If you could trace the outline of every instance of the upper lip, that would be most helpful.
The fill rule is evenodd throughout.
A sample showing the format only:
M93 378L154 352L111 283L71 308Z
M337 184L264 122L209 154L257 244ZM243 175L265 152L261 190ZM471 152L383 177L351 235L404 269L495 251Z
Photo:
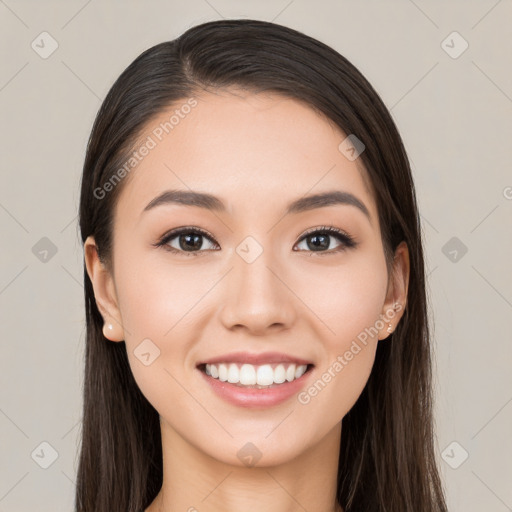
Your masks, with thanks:
M255 365L278 363L293 363L301 365L307 365L312 364L310 361L287 354L275 352L266 352L258 354L245 352L236 352L227 354L205 360L198 363L197 366L205 364L230 363L245 363Z

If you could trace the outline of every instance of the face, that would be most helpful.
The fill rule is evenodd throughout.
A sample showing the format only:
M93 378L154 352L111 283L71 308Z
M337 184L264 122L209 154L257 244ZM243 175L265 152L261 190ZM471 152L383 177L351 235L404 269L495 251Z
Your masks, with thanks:
M387 272L375 200L367 186L360 160L350 161L338 148L347 136L303 103L277 95L221 91L195 96L197 105L183 109L168 134L160 128L186 100L151 121L142 139L156 143L130 173L117 201L114 221L112 274L103 270L91 250L85 256L98 304L106 322L114 325L105 335L114 341L124 340L134 377L141 390L160 415L162 421L181 439L217 460L242 466L239 450L250 442L263 454L262 462L273 464L288 461L319 442L337 426L356 401L369 378L378 341L386 336L389 323L394 330L401 313L388 314L395 302L405 302L408 273L406 253L400 252L398 279L393 281ZM299 379L262 390L244 388L206 376L197 364L235 353L281 353L285 362L298 358L309 363L307 372ZM155 198L170 190L205 193L216 197L215 209ZM300 203L288 211L289 205L308 196L339 191L340 202ZM93 239L87 240L87 249L93 247ZM186 227L180 235L172 232Z

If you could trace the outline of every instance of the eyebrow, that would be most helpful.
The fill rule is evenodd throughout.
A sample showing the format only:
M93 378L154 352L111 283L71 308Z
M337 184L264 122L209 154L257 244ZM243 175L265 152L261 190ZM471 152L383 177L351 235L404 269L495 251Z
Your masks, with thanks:
M290 214L295 214L319 208L335 205L350 205L355 207L365 214L365 215L371 223L371 217L368 209L363 202L354 195L348 192L335 190L302 197L288 204L286 210L285 215ZM178 204L197 207L220 213L227 211L226 207L222 200L215 196L207 193L183 190L167 190L162 193L149 202L142 212L143 213L158 206L170 204Z

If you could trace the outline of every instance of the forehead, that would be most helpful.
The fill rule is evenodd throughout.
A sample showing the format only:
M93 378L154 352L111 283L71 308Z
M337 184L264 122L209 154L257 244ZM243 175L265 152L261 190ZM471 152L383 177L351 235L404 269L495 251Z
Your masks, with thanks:
M373 218L376 214L374 202L367 181L366 171L359 159L350 162L338 147L347 136L338 127L304 103L276 93L253 93L232 89L201 93L179 101L153 118L142 132L135 150L146 144L148 148L130 173L119 198L117 211L127 208L141 212L152 199L166 189L177 189L207 192L223 198L229 213L234 214L240 209L257 210L272 203L289 203L298 197L335 189L350 192L364 201Z

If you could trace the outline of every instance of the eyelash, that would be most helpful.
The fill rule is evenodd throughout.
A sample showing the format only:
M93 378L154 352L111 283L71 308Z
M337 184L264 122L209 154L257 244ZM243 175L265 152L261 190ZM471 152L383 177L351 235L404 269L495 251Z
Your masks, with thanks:
M298 243L302 242L306 238L314 234L325 234L333 236L339 240L342 244L336 249L325 251L310 251L312 256L330 254L336 253L347 249L356 247L358 245L352 237L341 230L332 226L324 226L312 229L303 234ZM194 251L184 251L169 246L168 243L175 238L182 234L199 234L209 239L216 244L219 245L213 237L206 231L202 229L194 227L182 227L171 231L163 235L153 246L160 247L172 253L183 254L186 256L198 256L206 250ZM308 252L303 250L294 252Z

